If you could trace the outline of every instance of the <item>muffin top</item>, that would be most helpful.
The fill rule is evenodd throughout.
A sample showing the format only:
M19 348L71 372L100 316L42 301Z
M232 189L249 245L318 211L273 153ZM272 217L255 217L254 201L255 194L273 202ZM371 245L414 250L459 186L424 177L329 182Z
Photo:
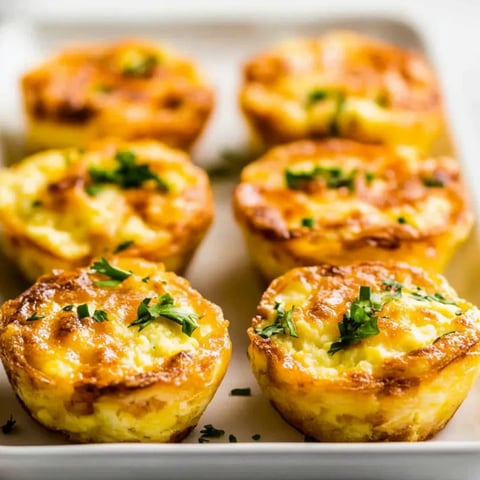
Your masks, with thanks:
M89 391L121 392L158 383L181 385L186 382L201 389L216 367L217 359L229 352L228 322L224 320L221 310L192 289L187 281L173 273L165 272L162 265L131 257L106 259L102 257L88 267L70 272L58 271L42 277L31 287L17 298L6 302L0 310L0 343L3 359L14 373L20 369L30 376L33 382L46 382L54 384L59 388L72 389L87 395Z
M67 124L82 124L101 117L105 130L97 133L107 135L123 121L136 125L138 137L142 135L142 128L146 128L148 133L185 131L187 138L191 133L188 129L196 130L208 116L213 106L214 98L213 90L195 63L165 47L149 41L132 39L104 45L88 45L70 48L25 74L22 80L26 111L36 119L61 122Z
M260 350L277 366L279 379L295 378L295 382L336 382L337 386L356 388L381 386L389 381L393 384L399 379L408 380L438 371L476 347L480 339L480 311L470 303L459 298L441 275L429 274L419 268L402 263L369 262L343 266L324 265L294 269L273 281L263 296L248 333L253 345Z
M438 235L458 227L458 236L463 237L470 230L472 218L461 181L458 163L451 157L428 157L409 147L392 147L360 144L349 140L332 139L323 141L300 141L272 149L267 154L244 169L234 196L235 211L238 218L246 222L252 230L274 241L307 242L315 248L320 248L320 244L328 244L331 250L336 244L348 249L369 245L395 249L404 241L424 240Z
M30 243L56 257L85 265L92 256L121 251L146 258L158 259L186 251L201 238L212 220L213 202L208 178L204 171L193 165L187 155L155 141L140 141L133 143L106 140L93 145L86 151L75 149L42 152L0 172L0 221L8 234Z

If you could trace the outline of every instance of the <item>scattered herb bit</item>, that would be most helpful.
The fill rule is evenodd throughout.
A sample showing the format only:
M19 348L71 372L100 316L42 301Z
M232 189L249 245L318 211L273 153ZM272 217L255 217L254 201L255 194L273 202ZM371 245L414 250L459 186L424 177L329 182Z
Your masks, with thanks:
M110 93L113 89L114 88L110 85L104 84L99 84L94 87L95 89L95 91L102 93Z
M376 175L374 173L370 172L366 171L368 172L365 172L365 179L367 183L368 184L370 184L374 179L375 181Z
M303 219L302 217L301 223L303 227L312 228L314 227L315 223L315 219L312 217L304 217Z
M333 115L328 127L328 132L329 136L338 136L340 131L339 124L339 118L344 109L346 100L344 93L333 89L314 89L308 94L307 101L307 108L319 102L326 100L335 100L335 107Z
M134 240L128 240L121 243L114 249L114 254L119 253L127 249L135 243Z
M305 435L304 438L304 442L307 443L317 443L317 441L313 436Z
M432 177L426 177L422 179L423 183L426 187L433 187L431 188L439 187L443 187L445 186L443 181L439 179Z
M237 439L235 435L231 434L230 434L228 438L230 444L231 443L237 443Z
M37 200L33 200L31 205L33 206L31 207L39 207L43 205L43 202L41 200L35 199Z
M402 216L401 216L397 218L397 222L400 224L406 224L407 222L406 218Z
M77 307L77 314L79 318L79 319L86 318L91 316L88 304L82 304L78 306Z
M155 55L151 54L145 54L141 52L135 51L129 52L130 56L124 64L122 69L122 73L126 76L135 77L147 77L152 74L154 69L158 63L158 59Z
M198 440L199 443L209 443L209 439L222 437L225 433L225 431L220 429L216 429L212 424L206 424L200 432L200 436Z
M330 136L335 137L340 136L340 129L339 120L342 113L345 107L346 99L343 93L338 92L336 96L336 102L335 111L333 117L330 122L328 132Z
M446 336L455 333L459 333L455 330L453 330L448 332L447 332L437 337L433 342L433 344L437 343L440 339Z
M337 167L326 167L318 165L309 171L296 172L287 168L285 171L285 179L288 188L294 190L299 189L303 189L306 183L310 182L318 178L323 178L325 181L328 188L336 188L347 187L350 191L354 191L354 181L357 173L357 169L348 173Z
M135 188L140 187L145 181L154 181L159 189L165 192L169 192L169 185L154 172L150 168L150 164L137 164L137 156L132 151L117 151L115 158L119 165L116 169L112 170L100 169L92 165L88 170L93 183L85 189L89 195L96 195L105 184L115 184L124 189Z
M74 305L72 304L68 305L67 305L62 308L63 311L72 311L74 307Z
M105 321L108 321L108 317L107 313L103 310L95 310L93 315L92 316L93 319L98 322L101 323Z
M380 311L384 305L382 297L373 296L369 286L360 286L359 291L359 296L352 303L349 311L343 315L343 320L338 325L340 333L340 337L339 341L332 343L328 353L332 355L339 351L368 337L376 335L379 333L377 322L376 313Z
M122 269L113 266L103 257L100 258L102 260L94 262L91 268L93 272L105 275L111 278L108 280L102 280L93 282L94 286L113 287L118 285L124 280L132 275L132 273Z
M247 388L235 388L230 391L230 395L233 396L251 396L251 390L248 386Z
M146 276L142 278L141 281L145 283L146 283L150 280L150 276Z
M257 433L257 434L252 435L251 439L252 438L255 441L257 441L261 439L261 435Z
M455 314L457 316L462 316L463 314L463 312L461 311L456 311Z
M45 318L45 315L40 315L36 312L26 319L28 321L35 321L40 319Z
M11 413L9 417L7 420L1 427L2 433L4 434L8 434L12 432L16 424L17 423L12 414Z
M92 185L87 186L85 190L88 195L93 197L98 195L103 189L103 185L101 184L92 184Z
M457 305L456 303L448 300L441 294L437 292L432 295L426 294L422 294L415 292L411 292L410 295L417 300L422 301L433 301L441 303L447 305Z
M308 95L307 102L307 106L310 106L320 101L324 100L330 96L331 91L326 89L313 89Z
M287 330L290 336L297 338L298 336L295 324L292 317L294 309L293 305L289 310L285 311L284 306L277 302L274 307L274 310L276 310L276 316L273 324L268 325L261 329L257 329L256 333L263 338L268 338L276 334L287 334Z
M388 278L382 280L384 287L388 287L388 289L393 290L396 292L401 292L401 291L404 287L405 286L401 283L393 279Z
M191 312L184 308L174 306L174 301L171 295L167 293L157 297L157 303L150 305L151 298L145 298L139 305L137 309L137 319L128 326L139 326L139 331L141 331L149 325L153 321L159 318L163 317L176 323L182 327L182 332L189 336L200 326L196 322L200 317L196 314Z
M384 108L388 106L389 102L389 98L387 94L388 93L383 92L385 93L380 93L375 97L375 101L379 106L384 107Z

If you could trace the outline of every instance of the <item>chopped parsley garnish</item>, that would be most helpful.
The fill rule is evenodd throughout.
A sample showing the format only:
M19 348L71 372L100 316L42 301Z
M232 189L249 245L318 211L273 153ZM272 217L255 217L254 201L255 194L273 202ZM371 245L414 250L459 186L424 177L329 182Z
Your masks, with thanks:
M259 434L253 434L251 438L255 441L257 441L261 439L261 435Z
M237 439L235 435L231 434L230 434L228 438L229 439L229 443L237 443Z
M432 295L426 294L421 294L417 292L411 292L410 295L417 300L422 301L434 301L447 305L457 305L456 303L448 300L441 294L437 292Z
M401 216L397 218L397 222L400 224L406 224L407 222L406 218L402 216Z
M368 184L370 184L374 179L375 181L376 175L374 173L366 171L365 174L365 179L367 183Z
M382 297L376 296L372 296L371 288L368 286L360 286L359 295L352 303L349 311L343 315L343 320L338 325L340 333L340 339L336 342L332 343L328 353L332 355L339 351L368 337L376 335L379 333L376 314L382 309L384 303Z
M77 307L77 314L79 318L80 319L90 317L90 312L88 304L82 304L78 306Z
M127 271L111 265L104 257L101 257L101 260L94 262L91 268L92 271L110 277L110 280L103 280L92 282L96 286L111 287L119 285L124 280L132 275L132 272Z
M392 290L396 293L400 292L400 295L403 288L405 288L403 284L393 279L388 278L382 280L384 287L389 287L384 289L387 290L393 291Z
M389 98L387 94L388 93L380 93L375 97L375 101L377 104L378 105L382 107L387 107L389 103Z
M119 253L127 249L135 243L134 240L129 240L122 242L114 249L114 254Z
M158 59L155 55L151 54L146 54L139 52L131 52L130 59L129 57L123 66L122 72L125 76L136 77L147 77L151 75L154 69L158 63Z
M30 321L34 321L45 318L45 315L40 315L36 312L34 313L25 320Z
M448 332L447 332L437 337L433 342L433 344L437 343L440 339L446 336L455 333L459 333L455 330L453 330Z
M43 205L43 202L41 200L35 199L37 200L33 200L31 205L33 206L31 207L39 207Z
M294 306L292 306L289 310L285 311L284 306L277 302L276 301L274 308L276 312L276 316L273 324L268 325L261 329L257 329L256 332L259 336L266 339L276 334L288 334L292 337L298 337L296 327L292 317Z
M307 107L310 107L315 104L322 101L329 99L333 99L335 102L335 109L331 120L328 127L328 132L329 136L339 136L339 118L345 106L346 99L345 94L337 90L331 89L313 89L309 94L307 98Z
M115 184L124 189L135 188L139 187L145 182L150 181L154 181L159 189L166 192L169 191L169 185L156 173L150 169L150 164L137 164L137 157L135 153L127 150L123 151L118 151L115 156L115 160L118 162L119 166L112 170L102 169L92 166L88 170L93 183L85 189L88 194L93 196L98 194L104 184Z
M157 297L156 302L150 305L152 298L145 298L139 305L137 309L137 319L128 326L138 326L140 332L154 321L160 318L165 318L179 324L182 328L182 332L189 336L200 326L196 322L200 317L196 314L182 307L175 307L173 297L167 293Z
M303 219L302 217L301 223L303 227L312 228L314 227L315 223L315 219L312 217L304 217Z
M251 390L248 386L247 388L235 388L230 391L230 395L233 396L251 396Z
M215 428L212 424L206 424L200 432L200 436L198 440L199 443L209 443L209 439L222 437L225 433L225 431L220 429Z
M110 85L104 84L100 83L102 84L98 84L94 87L95 89L95 91L102 93L110 93L113 89L114 88Z
M431 188L439 187L443 187L445 186L443 181L437 178L431 177L426 177L422 179L423 183L426 187L433 187Z
M144 277L140 280L144 283L148 283L149 279L150 281L150 276L146 276Z
M325 180L327 187L332 189L335 188L347 187L350 191L354 191L354 181L357 173L357 169L347 173L338 167L326 167L318 165L307 171L296 172L288 168L285 171L285 179L288 188L294 190L304 188L305 184L314 180L317 178L321 178Z
M63 311L72 311L74 307L74 305L72 304L68 305L67 305L62 308Z
M7 420L1 427L2 433L4 434L8 434L12 432L16 424L17 423L12 414L11 413L9 417Z
M101 323L105 321L108 321L108 317L107 313L103 310L95 310L93 315L92 316L93 319L98 322Z

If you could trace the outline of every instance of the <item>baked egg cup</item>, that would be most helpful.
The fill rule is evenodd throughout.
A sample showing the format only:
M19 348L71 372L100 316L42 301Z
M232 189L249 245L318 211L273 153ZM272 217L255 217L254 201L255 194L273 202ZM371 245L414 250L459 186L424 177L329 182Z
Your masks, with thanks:
M104 140L91 145L87 151L76 149L54 150L38 153L13 166L0 170L0 222L3 232L3 241L6 253L19 267L25 276L33 282L40 275L57 268L68 270L88 264L93 257L110 253L138 256L154 261L162 261L168 270L182 272L211 224L213 216L213 199L208 177L204 171L192 164L187 154L155 141L124 142L117 140Z
M229 363L231 348L226 322L219 307L206 300L184 279L164 270L163 265L132 257L102 258L88 267L69 271L57 271L42 277L25 292L15 299L7 301L0 309L0 355L9 380L16 394L29 414L48 429L62 432L76 442L179 442L193 429L220 384Z
M480 370L480 312L475 306L459 298L443 277L403 263L368 262L344 266L321 265L294 269L274 280L263 295L248 333L250 340L248 353L253 372L264 394L287 422L304 434L318 441L335 442L417 441L428 439L443 429L467 395Z
M155 139L177 148L189 149L202 131L214 106L214 91L208 80L194 61L177 53L165 46L145 40L128 39L108 44L86 45L66 49L24 75L21 82L24 106L27 123L27 143L29 150L34 151L50 148L85 147L92 141L107 136L117 136L126 140Z
M357 261L380 260L399 260L423 267L434 272L441 272L457 247L468 235L472 227L473 217L466 198L465 187L461 182L458 162L451 157L429 156L412 147L369 145L343 139L309 140L296 142L274 148L258 160L245 167L234 193L234 213L246 239L252 261L268 281L295 267L325 263L344 265Z
M435 73L423 55L349 31L331 31L317 38L303 38L284 41L248 60L243 69L243 81L240 92L240 106L251 128L255 147L262 148L306 138L341 137L369 143L406 144L437 153L452 153L442 105L440 90Z

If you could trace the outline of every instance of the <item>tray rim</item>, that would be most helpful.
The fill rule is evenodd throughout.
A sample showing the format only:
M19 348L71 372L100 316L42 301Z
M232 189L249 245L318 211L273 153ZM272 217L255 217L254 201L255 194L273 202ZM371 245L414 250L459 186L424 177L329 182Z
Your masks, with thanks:
M257 16L267 12L270 16L268 22L311 22L317 19L322 22L351 19L387 21L405 26L415 32L425 47L441 81L445 85L447 74L437 48L438 34L424 15L426 4L415 5L409 2L406 6L402 0L369 0L361 5L355 0L337 0L334 6L328 0L298 0L290 3L267 1L259 4L251 0L232 3L219 0L179 0L169 5L151 0L139 0L121 3L123 9L111 10L112 1L99 2L92 0L56 2L52 0L39 0L32 2L25 0L18 0L11 11L6 11L5 4L0 6L0 30L8 21L17 21L21 11L22 22L30 22L75 25L91 22L94 26L106 21L150 24L154 22L193 23L258 21ZM369 454L403 455L408 454L480 454L480 439L472 441L442 441L410 443L402 442L380 443L339 443L253 442L198 444L138 444L132 443L41 445L0 445L0 459L13 460L19 457L68 457L77 458L106 455L115 456L127 454L161 457L165 455L182 458L186 455L206 455L213 456L228 454L263 456L267 454L293 455L300 454L317 455L319 461L326 455L349 454L355 455ZM465 180L470 179L470 193L480 213L480 192L476 192L471 183L473 168L467 159L472 157L476 143L474 133L468 122L463 122L461 131L455 123L449 124L456 147L462 159ZM459 85L452 82L448 89L443 88L443 93L447 118L457 118L465 114L464 105L453 102L451 98L458 98ZM92 18L92 5L99 9ZM134 8L123 8L127 5Z

